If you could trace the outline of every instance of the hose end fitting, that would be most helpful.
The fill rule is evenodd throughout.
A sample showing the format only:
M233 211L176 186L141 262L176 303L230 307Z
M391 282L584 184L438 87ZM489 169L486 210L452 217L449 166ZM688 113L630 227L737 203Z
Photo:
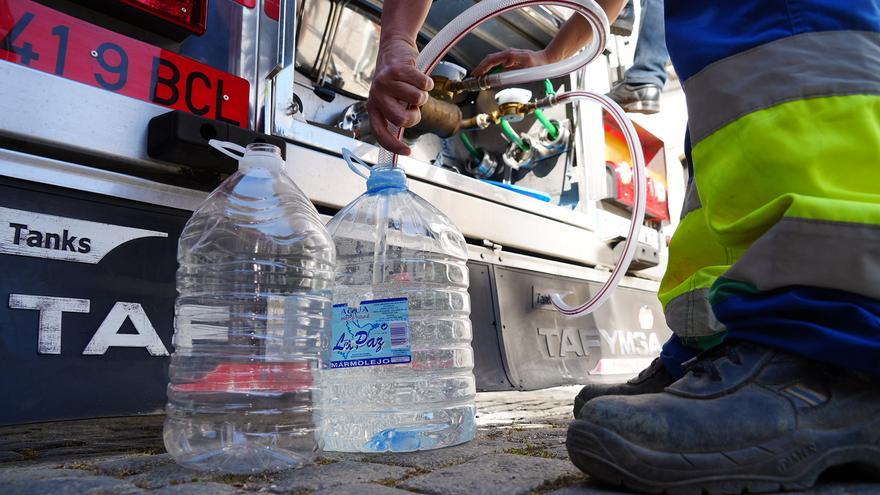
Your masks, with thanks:
M456 93L463 92L477 92L489 89L495 84L497 84L498 76L496 75L486 75L479 77L470 77L460 81L451 81L448 86L449 89Z
M536 108L545 108L549 107L554 106L558 103L558 96L554 94L552 95L548 95L542 98L536 100L531 104Z

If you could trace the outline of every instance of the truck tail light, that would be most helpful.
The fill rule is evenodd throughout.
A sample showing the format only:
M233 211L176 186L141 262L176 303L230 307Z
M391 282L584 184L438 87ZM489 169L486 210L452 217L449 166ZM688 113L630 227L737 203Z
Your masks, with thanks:
M192 34L201 35L206 31L207 11L207 0L117 0L121 3L160 19Z
M273 20L278 21L280 17L280 4L281 0L266 0L264 9L267 16Z

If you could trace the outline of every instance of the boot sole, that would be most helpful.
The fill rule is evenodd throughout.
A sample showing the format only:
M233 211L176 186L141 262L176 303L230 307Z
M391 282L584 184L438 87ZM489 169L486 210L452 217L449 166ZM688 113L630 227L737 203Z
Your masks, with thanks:
M657 114L660 110L660 104L656 101L640 101L642 100L628 103L621 105L625 112L631 113L652 114Z
M727 451L680 454L649 449L633 443L609 430L584 420L573 421L569 427L566 444L570 458L577 467L599 481L644 493L676 495L736 495L744 493L767 493L791 490L802 490L813 486L817 478L828 468L846 464L857 464L880 477L880 420L876 419L866 424L853 426L844 430L801 430L758 446Z
M626 37L632 36L634 24L628 24L624 26L615 26L613 23L610 27L611 34Z

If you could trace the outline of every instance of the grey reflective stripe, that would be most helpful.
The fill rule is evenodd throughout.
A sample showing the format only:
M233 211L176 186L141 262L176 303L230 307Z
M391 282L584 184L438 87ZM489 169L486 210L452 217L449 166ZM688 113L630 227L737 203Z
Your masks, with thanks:
M838 222L785 217L751 245L745 253L723 276L731 279L750 283L763 291L789 286L808 286L842 290L880 300L880 225Z
M742 116L784 102L816 97L858 94L880 94L880 33L859 31L826 31L800 34L774 41L720 60L708 66L687 80L684 85L689 115L688 127L693 145Z
M702 337L711 336L725 330L724 325L718 321L715 317L708 300L709 289L696 289L673 299L666 304L664 311L667 325L677 335L681 337Z
M689 213L702 207L700 197L696 187L695 180L691 180L688 184L680 217L681 220Z

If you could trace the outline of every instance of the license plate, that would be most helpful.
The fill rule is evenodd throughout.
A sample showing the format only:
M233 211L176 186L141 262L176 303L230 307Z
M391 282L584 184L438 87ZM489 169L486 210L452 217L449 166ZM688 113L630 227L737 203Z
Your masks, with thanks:
M248 122L249 98L249 82L243 79L179 55L121 35L88 23L28 0L0 0L0 60L4 60L134 98L245 127Z

